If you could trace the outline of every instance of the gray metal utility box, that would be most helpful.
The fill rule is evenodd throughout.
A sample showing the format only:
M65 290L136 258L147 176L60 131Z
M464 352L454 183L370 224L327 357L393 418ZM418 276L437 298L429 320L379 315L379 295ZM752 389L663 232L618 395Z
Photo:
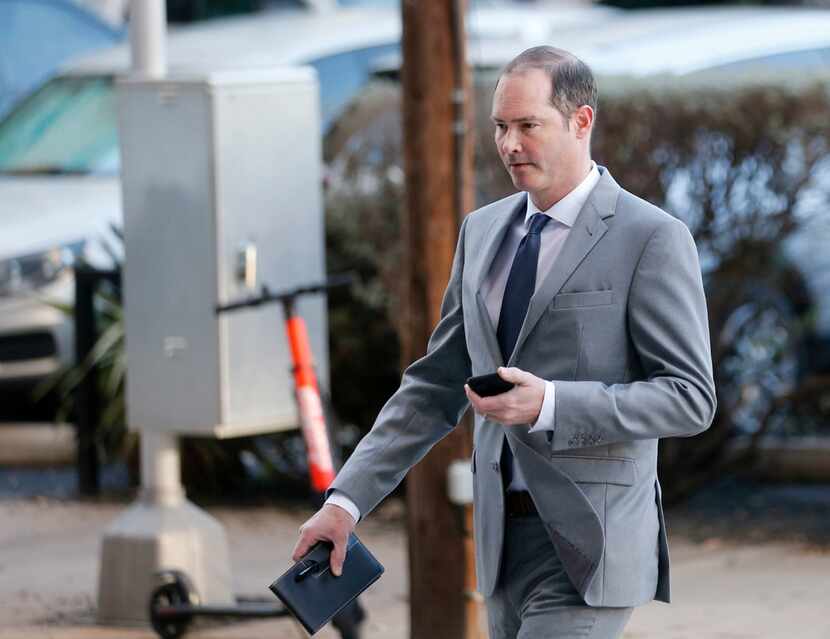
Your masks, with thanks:
M122 80L118 86L122 157L126 255L124 286L128 372L127 400L129 428L226 437L290 428L298 425L282 309L274 304L217 316L214 307L255 293L264 282L273 291L324 280L324 226L321 187L321 146L317 80L312 68L170 76L162 80ZM320 381L328 384L327 324L325 299L301 298L296 308L307 322Z

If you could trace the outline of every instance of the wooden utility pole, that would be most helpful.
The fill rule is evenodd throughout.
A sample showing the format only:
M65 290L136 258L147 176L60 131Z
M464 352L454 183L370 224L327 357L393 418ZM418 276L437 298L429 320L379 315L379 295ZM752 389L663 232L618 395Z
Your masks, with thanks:
M443 294L448 281L461 217L474 207L472 123L473 119L471 81L466 62L464 30L465 0L403 0L403 92L404 156L406 176L406 212L404 228L406 264L405 318L402 324L403 359L408 363L424 354L430 333L439 319ZM447 495L447 471L452 460L469 459L471 451L471 427L464 423L437 445L408 475L407 490L410 572L410 623L412 639L474 639L483 636L479 628L479 606L476 600L471 506L461 507L449 503Z

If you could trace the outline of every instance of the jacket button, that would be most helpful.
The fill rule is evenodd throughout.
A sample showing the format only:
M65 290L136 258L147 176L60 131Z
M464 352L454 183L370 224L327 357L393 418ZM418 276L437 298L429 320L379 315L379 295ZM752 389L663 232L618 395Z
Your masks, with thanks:
M491 465L492 471L498 472L500 467L499 468L499 463L495 462L491 463Z

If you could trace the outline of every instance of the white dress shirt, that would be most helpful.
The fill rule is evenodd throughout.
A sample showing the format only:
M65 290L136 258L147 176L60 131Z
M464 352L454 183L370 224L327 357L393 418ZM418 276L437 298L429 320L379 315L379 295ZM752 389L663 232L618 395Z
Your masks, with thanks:
M536 292L550 271L578 215L600 178L596 164L592 162L591 168L583 181L564 197L545 211L540 211L528 194L526 211L524 217L517 216L509 228L483 283L482 295L493 326L497 327L505 288L515 254L521 240L527 232L529 220L535 213L543 213L553 219L542 229L535 287ZM546 381L544 398L540 414L529 432L536 432L555 429L555 384L551 381ZM335 490L326 501L345 509L357 521L360 517L359 510L351 499ZM526 482L518 465L514 465L512 478L508 490L527 490Z

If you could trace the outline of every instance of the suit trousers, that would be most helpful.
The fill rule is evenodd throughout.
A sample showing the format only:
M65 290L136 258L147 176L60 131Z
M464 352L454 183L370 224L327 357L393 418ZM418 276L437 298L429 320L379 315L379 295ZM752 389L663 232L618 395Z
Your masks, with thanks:
M487 612L490 639L615 639L622 636L622 632L632 613L634 608L589 607L572 585L538 514L517 517L508 517L505 522L505 537L500 575L495 591L485 600Z

